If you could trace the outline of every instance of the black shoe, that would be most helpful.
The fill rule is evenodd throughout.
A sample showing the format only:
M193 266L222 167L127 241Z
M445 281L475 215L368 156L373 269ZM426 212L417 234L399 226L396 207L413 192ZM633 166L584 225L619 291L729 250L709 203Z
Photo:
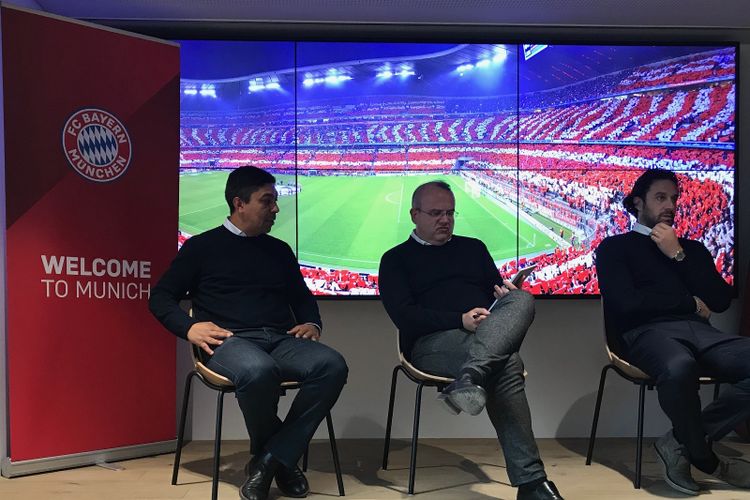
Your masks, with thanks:
M296 466L293 468L288 468L280 464L276 471L275 477L277 486L286 497L303 498L307 496L310 490L308 482L300 468Z
M477 415L484 409L486 402L486 391L480 386L476 385L468 374L464 374L450 384L439 394L438 399L445 404L450 412L456 414L463 411L471 415Z
M245 471L248 477L239 490L240 498L244 500L267 500L271 483L276 472L279 467L279 463L273 457L270 453L264 452L264 453L254 456L246 466Z
M545 481L538 483L536 486L526 487L526 485L521 485L518 490L517 496L517 500L564 500L557 489L555 485L552 481L545 480Z

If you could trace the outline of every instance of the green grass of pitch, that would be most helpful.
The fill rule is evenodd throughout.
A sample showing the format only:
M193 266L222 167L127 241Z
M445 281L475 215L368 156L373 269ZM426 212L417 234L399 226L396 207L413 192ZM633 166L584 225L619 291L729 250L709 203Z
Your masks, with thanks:
M386 250L406 239L413 228L408 212L412 193L419 184L432 180L442 179L450 183L456 196L456 234L478 237L484 241L495 261L516 257L517 216L484 197L474 197L466 192L463 178L453 175L415 175L411 176L299 176L301 191L297 196L283 196L279 199L280 211L271 234L287 242L295 250L295 198L299 198L299 260L303 263L355 270L377 271L380 258ZM183 231L193 235L220 225L229 212L222 195L228 172L210 172L197 174L182 174L180 181L180 206L179 227ZM519 225L520 254L525 255L553 249L556 244L543 233L522 221ZM276 176L279 181L292 182L294 177Z

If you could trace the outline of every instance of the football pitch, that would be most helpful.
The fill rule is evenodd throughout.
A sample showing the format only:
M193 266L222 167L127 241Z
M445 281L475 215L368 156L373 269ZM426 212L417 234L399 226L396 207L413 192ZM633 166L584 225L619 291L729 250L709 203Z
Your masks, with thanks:
M487 246L494 260L501 261L552 250L557 245L547 234L517 217L514 206L503 207L487 197L473 195L466 190L466 181L457 175L357 176L299 176L299 194L279 197L280 210L271 234L287 242L297 253L301 264L370 272L377 271L382 253L408 238L413 226L409 214L412 193L417 186L425 182L441 179L451 184L456 200L455 234L481 238ZM181 231L194 235L221 224L229 212L223 194L228 172L207 172L195 174L183 174L180 178L179 227ZM295 179L291 176L276 175L277 181L292 185Z

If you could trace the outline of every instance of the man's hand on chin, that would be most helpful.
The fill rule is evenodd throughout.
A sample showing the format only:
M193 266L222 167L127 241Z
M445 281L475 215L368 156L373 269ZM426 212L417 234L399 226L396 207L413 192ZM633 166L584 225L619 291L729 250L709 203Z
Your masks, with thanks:
M660 250L669 258L674 258L677 253L681 248L673 227L665 223L658 223L653 228L650 236Z

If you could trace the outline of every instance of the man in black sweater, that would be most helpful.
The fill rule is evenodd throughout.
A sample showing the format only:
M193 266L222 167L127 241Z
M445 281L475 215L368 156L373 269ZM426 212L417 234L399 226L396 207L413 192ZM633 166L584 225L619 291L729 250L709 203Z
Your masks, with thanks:
M554 484L548 480L534 439L525 388L523 364L517 352L534 316L533 297L501 277L485 245L476 239L453 235L455 200L448 183L437 181L421 185L414 191L410 213L415 229L407 240L383 254L379 274L380 294L387 312L400 331L401 350L416 367L428 373L456 378L438 397L452 413L479 414L485 406L502 446L510 482L518 488L518 500L555 500L562 499ZM497 298L497 304L489 311L493 298Z
M750 463L740 460L717 457L706 439L719 440L750 415L750 338L722 333L709 324L711 311L722 312L730 306L732 290L717 271L709 251L699 242L677 237L673 228L679 191L678 179L673 172L653 168L641 175L623 205L637 220L631 232L604 239L596 251L596 264L610 342L614 351L655 379L660 404L672 423L673 429L655 443L656 455L664 467L666 481L673 488L686 494L697 495L700 488L691 476L690 465L737 487L750 487ZM702 411L698 391L698 378L704 374L732 384L725 387L720 397Z
M231 213L222 225L187 240L152 292L149 304L152 312L168 330L200 347L209 356L206 367L232 380L251 440L252 459L246 469L248 477L239 492L244 500L263 500L267 498L272 478L286 496L303 497L310 491L307 481L297 464L318 425L334 405L346 381L348 369L340 354L319 342L322 325L316 302L303 281L294 253L286 243L268 235L279 210L274 176L260 169L246 165L230 173L224 194ZM284 421L276 415L281 381L300 381L301 387ZM192 299L193 317L188 316L179 306L179 301L187 295Z

